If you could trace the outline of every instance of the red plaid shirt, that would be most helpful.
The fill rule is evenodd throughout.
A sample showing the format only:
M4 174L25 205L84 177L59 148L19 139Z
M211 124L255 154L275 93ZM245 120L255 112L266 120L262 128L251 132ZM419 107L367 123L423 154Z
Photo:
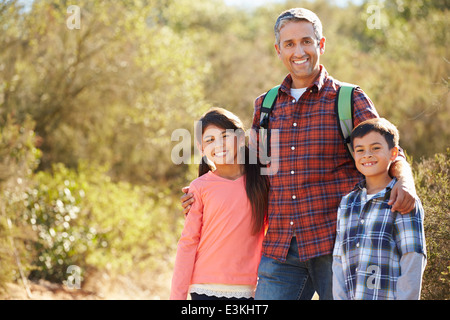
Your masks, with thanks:
M337 90L341 83L330 76L322 65L321 72L317 79L306 91L297 102L290 94L292 79L289 74L281 85L269 122L269 129L279 129L279 160L277 173L270 176L269 206L268 211L269 224L263 245L263 255L285 262L291 239L295 233L298 244L300 261L332 253L336 234L337 210L342 197L350 192L362 177L355 167L353 160L346 149L339 131L337 117L335 113L335 101ZM373 104L367 95L360 89L355 89L354 94L354 126L363 121L378 116ZM255 100L255 109L252 129L259 129L261 106L265 93Z

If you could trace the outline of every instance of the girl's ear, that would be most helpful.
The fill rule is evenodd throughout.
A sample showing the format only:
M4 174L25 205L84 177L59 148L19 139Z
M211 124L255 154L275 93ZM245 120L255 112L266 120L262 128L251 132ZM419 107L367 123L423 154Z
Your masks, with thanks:
M202 144L197 141L196 142L196 146L202 156L203 156L203 153Z
M238 145L240 147L244 147L246 144L246 138L244 134L243 136L239 136L239 140Z

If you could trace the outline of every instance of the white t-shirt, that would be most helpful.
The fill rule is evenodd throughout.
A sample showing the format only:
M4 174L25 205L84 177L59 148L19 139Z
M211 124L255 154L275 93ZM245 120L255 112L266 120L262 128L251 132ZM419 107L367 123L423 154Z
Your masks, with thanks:
M293 96L294 97L297 102L301 96L306 90L308 88L303 88L297 89L291 88L291 96Z
M377 196L376 192L375 194L367 194L367 201L371 200L376 194Z

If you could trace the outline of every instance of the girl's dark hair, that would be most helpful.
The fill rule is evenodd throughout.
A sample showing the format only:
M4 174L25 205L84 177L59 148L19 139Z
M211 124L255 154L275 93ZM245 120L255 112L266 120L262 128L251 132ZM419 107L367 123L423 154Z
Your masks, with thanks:
M264 227L267 216L269 181L267 176L260 174L261 166L259 162L255 164L251 164L249 160L249 149L246 145L238 152L238 156L244 156L244 161L239 163L244 163L245 183L246 192L252 208L253 234L258 233ZM201 131L202 135L197 135L197 141L201 146L202 140L201 140L204 130L210 125L214 125L220 128L226 129L239 130L243 135L245 132L242 121L235 115L229 111L221 108L212 108L201 117L200 122L202 129ZM204 156L199 166L198 176L201 176L211 170Z

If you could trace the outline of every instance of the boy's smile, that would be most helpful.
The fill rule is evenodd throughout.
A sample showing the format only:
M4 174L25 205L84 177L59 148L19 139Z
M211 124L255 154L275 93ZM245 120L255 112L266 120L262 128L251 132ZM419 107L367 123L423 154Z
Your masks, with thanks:
M366 162L361 164L365 167L370 167L376 164L378 162L374 161L370 161L372 162Z
M397 156L398 152L398 148L395 147L390 149L386 140L381 134L375 131L372 131L362 137L355 138L353 142L354 147L355 163L358 170L366 177L366 181L368 185L383 184L390 181L390 177L388 172L391 163Z

